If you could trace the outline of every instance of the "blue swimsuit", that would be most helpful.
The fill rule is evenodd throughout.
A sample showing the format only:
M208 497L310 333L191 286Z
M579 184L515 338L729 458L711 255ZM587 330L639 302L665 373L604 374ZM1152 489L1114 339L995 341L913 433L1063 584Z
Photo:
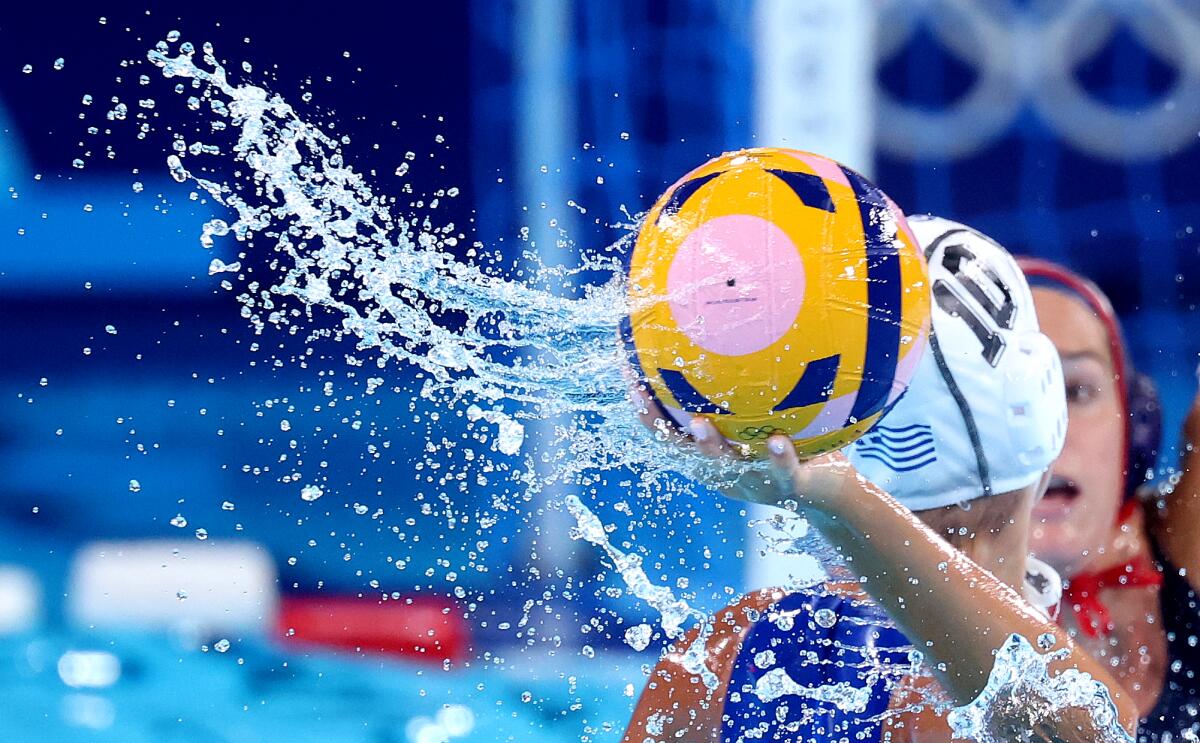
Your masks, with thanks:
M746 741L845 741L849 743L869 743L882 739L880 716L888 709L893 686L913 670L911 645L883 611L870 602L827 593L792 593L777 603L746 634L734 665L724 704L723 740L732 743ZM799 686L777 695L770 693L773 680L777 685L782 677ZM855 702L847 711L829 700L834 696Z

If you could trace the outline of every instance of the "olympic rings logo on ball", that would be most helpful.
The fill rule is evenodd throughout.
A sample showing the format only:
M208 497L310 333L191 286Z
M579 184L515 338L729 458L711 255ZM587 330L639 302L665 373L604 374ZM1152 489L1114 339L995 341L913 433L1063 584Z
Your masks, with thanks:
M787 432L777 427L769 426L762 426L758 427L747 427L742 429L737 432L738 438L744 441L764 441L776 434L786 435Z

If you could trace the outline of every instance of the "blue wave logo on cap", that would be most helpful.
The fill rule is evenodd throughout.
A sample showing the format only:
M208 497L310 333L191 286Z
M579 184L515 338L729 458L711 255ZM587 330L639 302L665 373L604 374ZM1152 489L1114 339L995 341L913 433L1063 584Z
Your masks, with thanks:
M877 460L896 472L909 472L936 462L937 458L932 427L926 424L915 424L899 428L880 426L856 442L856 452L861 458Z

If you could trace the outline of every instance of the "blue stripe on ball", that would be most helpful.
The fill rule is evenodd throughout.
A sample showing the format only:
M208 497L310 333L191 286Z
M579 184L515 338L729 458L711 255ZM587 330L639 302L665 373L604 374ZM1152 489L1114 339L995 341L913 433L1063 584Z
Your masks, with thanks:
M688 412L700 414L729 414L729 412L715 404L696 389L691 384L682 373L676 370L659 368L658 371L665 385L682 408Z
M840 355L836 354L824 358L813 360L807 364L791 391L773 409L773 413L823 402L830 398L840 362Z
M637 383L663 415L663 420L678 431L683 432L683 430L671 416L654 391L645 374L633 337L631 320L629 316L624 316L621 321L619 327L620 336L627 354L627 359L636 374Z
M900 350L901 267L898 251L892 236L884 232L884 227L895 219L882 192L852 170L842 167L860 205L867 263L867 320L866 347L860 388L848 422L860 421L883 408L892 389Z
M825 181L821 177L808 173L775 169L766 170L782 180L797 196L807 206L833 213L837 211Z
M704 185L722 173L718 172L699 177L682 183L675 189L667 203L660 212L656 220L656 225L664 216L673 215L678 212L685 202Z

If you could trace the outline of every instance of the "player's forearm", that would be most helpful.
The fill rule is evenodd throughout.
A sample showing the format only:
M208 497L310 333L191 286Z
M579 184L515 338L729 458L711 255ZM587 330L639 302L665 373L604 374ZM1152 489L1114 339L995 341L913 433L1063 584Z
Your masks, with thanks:
M863 587L885 608L901 628L938 668L946 669L939 676L959 704L972 700L983 689L994 662L994 653L1013 631L1032 639L1050 627L1015 608L1019 600L1012 591L938 537L910 513L886 497L865 496L838 514L810 513L813 523L846 558L851 569L864 580Z
M1068 647L1072 655L1051 667L1055 672L1072 667L1087 672L1107 686L1117 703L1119 716L1127 730L1136 725L1136 713L1103 668L1074 645L1062 630L1033 611L1014 591L937 536L906 509L885 494L871 488L861 488L862 492L849 494L836 513L814 512L814 525L839 547L856 573L865 579L864 588L885 608L913 643L927 655L944 686L961 705L973 700L984 687L995 662L995 653L1011 634L1019 634L1032 642L1045 633L1055 634L1057 647ZM1050 723L1062 727L1061 740L1071 740L1091 722L1085 713Z

